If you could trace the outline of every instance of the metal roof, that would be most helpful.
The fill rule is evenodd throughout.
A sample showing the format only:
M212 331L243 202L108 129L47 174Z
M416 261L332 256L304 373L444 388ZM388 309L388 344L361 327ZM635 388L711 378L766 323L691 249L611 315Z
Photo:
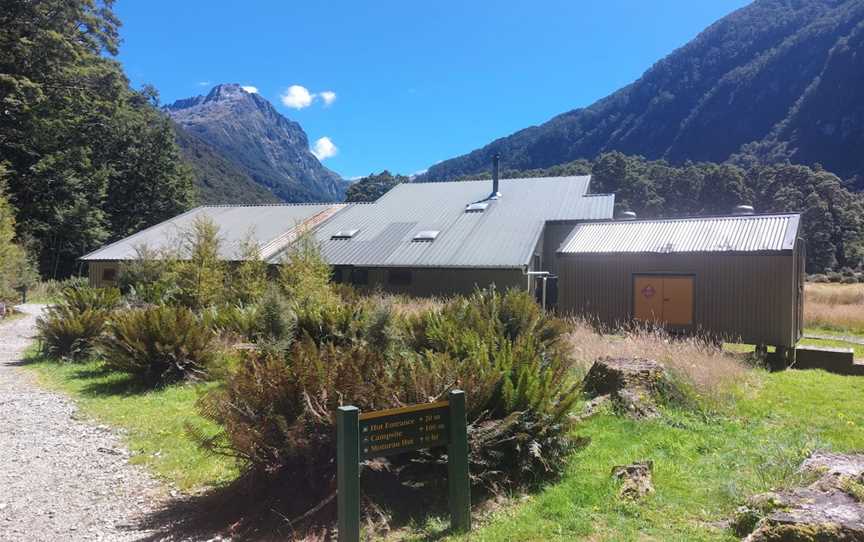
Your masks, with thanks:
M614 195L586 195L590 176L571 177L506 179L500 181L501 199L488 201L488 207L480 212L466 212L466 205L483 200L491 194L492 184L491 180L429 183L404 183L395 187L373 204L361 204L348 206L316 230L316 239L320 244L323 256L331 265L437 267L521 267L529 262L547 221L605 219L612 218ZM440 232L432 242L411 242L415 235L424 230L436 230ZM352 239L332 239L338 231L358 229ZM279 254L269 260L278 262Z
M631 220L597 223L577 224L557 252L564 254L607 253L674 253L697 252L755 252L792 250L797 237L800 220L800 214L777 214L650 220Z
M238 259L238 248L244 240L251 237L258 245L263 259L269 258L293 241L304 228L313 228L346 206L345 204L274 204L270 205L243 205L205 206L199 207L85 255L81 259L85 261L112 260L127 260L136 258L136 249L142 245L155 250L176 248L183 233L189 230L197 218L209 217L219 228L219 235L222 239L221 256L227 260Z

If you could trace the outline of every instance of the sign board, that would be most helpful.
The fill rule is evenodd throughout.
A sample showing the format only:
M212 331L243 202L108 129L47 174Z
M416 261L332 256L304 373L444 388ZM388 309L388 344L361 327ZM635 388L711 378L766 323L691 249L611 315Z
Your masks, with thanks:
M359 486L360 460L397 454L425 448L446 446L448 462L448 494L452 529L456 532L470 531L470 486L468 466L468 447L464 391L454 390L449 393L447 401L362 413L354 406L340 407L337 412L337 505L339 542L360 542L360 491Z
M359 415L361 459L392 455L424 448L429 448L448 445L449 439L449 402L444 401L434 403L363 413Z

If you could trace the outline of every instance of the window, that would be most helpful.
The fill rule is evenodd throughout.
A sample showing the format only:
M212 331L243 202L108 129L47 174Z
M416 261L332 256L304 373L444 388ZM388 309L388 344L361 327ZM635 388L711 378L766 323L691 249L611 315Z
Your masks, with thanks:
M424 230L416 233L412 240L415 242L431 242L435 240L439 234L439 230Z
M350 272L350 284L357 286L368 285L368 270L363 268L353 268Z
M106 282L114 282L117 277L117 272L116 268L104 268L102 272L102 280Z
M412 280L412 271L409 269L390 269L388 272L388 284L395 286L406 286L411 284Z

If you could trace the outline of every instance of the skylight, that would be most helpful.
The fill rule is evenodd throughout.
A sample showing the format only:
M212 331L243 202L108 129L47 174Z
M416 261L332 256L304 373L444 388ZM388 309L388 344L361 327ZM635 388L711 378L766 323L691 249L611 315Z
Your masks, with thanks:
M465 212L483 212L488 208L489 204L488 202L474 202L466 205Z
M339 240L350 239L360 230L358 229L347 229L345 230L340 230L331 236L331 239L335 240Z
M435 240L440 232L437 230L424 230L416 233L412 240L415 242L431 242Z

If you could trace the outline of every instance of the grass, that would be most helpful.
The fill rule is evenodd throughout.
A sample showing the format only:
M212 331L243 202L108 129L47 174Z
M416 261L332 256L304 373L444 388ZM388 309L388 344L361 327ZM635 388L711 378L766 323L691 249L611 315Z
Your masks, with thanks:
M864 284L806 284L805 289L805 303L804 308L805 320L808 327L816 327L829 330L864 334Z
M770 374L758 372L760 385L750 396L738 400L733 412L720 416L706 416L678 409L667 409L659 420L637 422L605 413L585 421L577 433L591 438L591 443L575 455L564 479L522 502L518 499L489 516L469 537L444 537L448 540L495 541L561 541L579 539L597 541L657 540L672 541L727 541L738 540L724 523L747 496L800 481L796 470L805 456L818 447L839 451L860 451L864 446L864 378L838 376L819 371L788 371ZM616 496L617 486L609 474L614 466L646 459L653 459L656 493L637 505L620 501ZM415 540L421 540L445 528L440 520L413 534Z
M33 362L24 366L37 373L40 382L47 387L66 393L73 398L87 417L122 429L126 443L133 454L131 461L146 466L160 478L170 483L182 491L193 491L232 480L238 475L234 463L226 458L206 455L186 436L185 423L193 423L205 430L216 431L216 426L199 416L194 407L196 400L209 384L194 384L170 386L152 391L137 391L125 375L104 372L98 362L67 364L41 360L32 349L27 358Z

